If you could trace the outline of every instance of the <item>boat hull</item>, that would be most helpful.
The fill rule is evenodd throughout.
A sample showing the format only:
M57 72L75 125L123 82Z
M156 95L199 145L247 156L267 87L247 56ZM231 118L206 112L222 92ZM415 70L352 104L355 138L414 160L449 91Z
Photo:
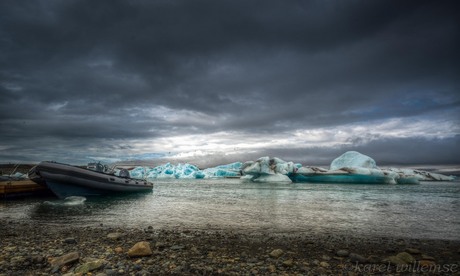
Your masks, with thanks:
M37 167L38 174L45 180L46 184L54 194L61 198L72 196L97 196L118 193L149 192L153 190L153 184L143 180L119 177L114 175L103 173L69 165L51 162L41 162Z

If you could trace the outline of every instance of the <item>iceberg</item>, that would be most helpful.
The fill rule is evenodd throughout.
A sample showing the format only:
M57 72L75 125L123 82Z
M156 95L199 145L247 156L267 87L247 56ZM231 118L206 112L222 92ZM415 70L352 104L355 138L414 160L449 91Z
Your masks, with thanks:
M131 178L142 179L165 179L169 178L182 179L194 179L213 178L236 177L241 177L241 172L240 174L242 163L240 162L236 162L230 164L217 166L212 168L208 168L204 170L200 170L197 166L186 163L184 164L180 163L176 165L169 163L154 167L136 167L129 170L129 175ZM120 170L116 170L117 176L120 172Z
M375 160L370 157L355 151L348 151L332 161L329 170L317 167L302 167L289 177L295 182L331 183L369 184L395 184L397 183L395 179L396 174L389 174L377 167Z
M424 171L409 169L390 168L386 169L382 169L378 167L374 159L370 157L355 151L349 151L334 159L331 163L330 170L318 167L300 167L289 177L295 182L331 183L375 184L419 184L420 181L454 181L455 177Z
M452 176L448 176L441 174L425 171L412 169L396 168L388 168L382 170L390 174L394 174L398 184L414 184L411 182L420 181L454 181L456 177Z
M361 168L378 169L375 160L370 157L355 151L350 151L346 152L340 156L333 160L330 166L330 170L337 170L345 167L356 168Z
M146 172L144 177L148 179L167 178L177 178L175 179L184 178L192 179L195 178L203 178L204 175L199 168L194 165L188 164L187 163L183 164L180 163L176 165L169 163L165 163L167 164L162 165L152 168L143 168ZM131 171L130 173L131 177L136 178L135 174L131 173L136 170L142 170L138 167Z
M262 157L255 161L248 161L243 164L241 169L245 179L255 182L264 183L271 183L275 182L280 183L292 183L292 180L287 176L294 172L298 167L292 162L287 162L279 158L271 158L267 156L266 157Z
M236 162L229 164L225 165L221 165L211 168L204 169L202 172L204 173L205 178L209 178L232 177L240 177L241 175L241 168L243 164L240 162Z
M164 179L168 178L179 179L227 178L239 178L243 181L248 181L260 183L289 183L296 182L329 183L372 184L419 184L420 181L454 181L455 177L424 171L412 169L389 168L383 169L379 168L374 159L356 151L348 151L333 160L330 165L329 169L320 167L310 166L302 166L302 164L285 161L277 157L270 158L269 156L261 157L255 161L237 162L232 163L209 168L202 170L196 166L188 163L176 165L169 163L154 167L134 167L129 170L129 176L132 178L143 179ZM114 174L119 175L123 170L117 169Z
M13 173L15 174L11 174L5 175L0 174L0 179L1 181L14 180L23 180L28 178L28 176L29 175L18 172Z

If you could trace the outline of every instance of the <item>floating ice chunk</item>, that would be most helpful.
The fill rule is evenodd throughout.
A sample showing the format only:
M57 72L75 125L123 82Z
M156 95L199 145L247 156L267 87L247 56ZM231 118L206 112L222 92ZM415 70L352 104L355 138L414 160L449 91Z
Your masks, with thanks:
M374 160L367 156L354 151L349 151L337 158L331 163L330 170L318 167L305 167L297 168L294 174L289 175L294 182L332 183L371 184L396 184L395 175L390 175L378 168Z
M202 171L205 177L206 178L210 178L231 177L237 177L241 176L241 169L243 164L240 162L236 162L230 164L224 165L220 165L212 168L208 168Z
M55 201L46 201L43 203L47 205L58 206L75 206L82 205L85 203L86 199L85 197L77 196L72 196L68 197L64 198L66 199Z
M29 175L18 172L15 172L17 173L6 175L0 175L0 180L12 180L10 179L16 180L25 179L29 177L27 176Z
M328 170L320 167L313 167L309 166L307 167L303 167L297 168L296 173L303 174L310 174L323 173L328 172ZM344 171L343 173L345 173Z
M196 166L189 164L183 164L179 163L175 168L174 175L175 178L196 178L196 172L200 171Z
M415 171L425 176L426 181L454 181L456 177L452 176L448 176L441 174L424 171Z
M287 162L279 158L271 158L267 157L262 157L254 162L247 162L242 166L242 170L244 174L250 174L254 175L259 174L282 174L286 175L293 172L296 167L293 162Z
M243 164L244 163L239 162L236 162L228 164L224 165L220 165L213 168L217 169L220 169L234 171L240 171Z
M174 165L170 163L166 163L166 164L149 169L147 173L147 178L155 179L156 178L202 178L204 177L203 173L199 169L199 168L194 165L188 164L180 164Z
M344 167L339 170L347 172L350 174L371 175L378 176L385 176L385 173L380 169L369 168L361 167Z
M267 157L262 157L254 162L250 161L243 164L242 167L242 173L245 175L249 175L253 176L250 179L255 182L282 182L284 183L288 182L292 182L287 175L294 172L297 167L293 162L286 162L279 158L271 158Z
M169 163L152 168L148 167L135 167L129 171L131 178L136 178L140 179L144 178L151 179L164 179L168 178L185 179L200 179L205 178L228 177L237 177L242 176L240 172L242 164L241 162L236 162L230 164L217 166L217 167L200 170L197 166L190 164L185 163L185 164L180 163L176 165ZM115 174L119 174L119 170L116 170Z
M403 168L390 168L382 170L389 174L394 174L398 176L396 178L399 183L403 184L421 181L454 181L456 177L452 176L448 176L441 174L420 170L411 169Z
M205 177L206 178L212 178L231 177L237 177L241 176L240 172L238 171L227 170L221 169L212 168L208 168L208 169L203 170L203 174Z
M330 170L337 170L345 167L352 168L357 167L361 168L365 168L378 169L378 168L375 161L370 157L355 151L348 151L337 158L333 160L330 166Z
M273 168L272 168L270 163L270 159L267 155L267 157L263 157L259 158L256 162L256 164L259 164L260 172L258 173L263 174L273 174L274 172Z
M332 162L329 170L317 167L299 167L294 174L289 175L294 182L346 183L391 184L419 184L419 181L453 181L455 177L434 173L424 171L409 169L392 168L386 169L380 169L372 158L357 152L351 151L344 154L337 158Z
M130 178L140 179L144 179L146 174L146 168L142 167L137 167L129 171L129 174Z
M281 174L286 175L291 173L295 171L297 168L293 162L286 162L278 158L274 158L275 164L275 172Z
M244 167L243 172L245 174L250 174L252 175L261 174L262 170L261 167L261 163L259 162L246 162Z

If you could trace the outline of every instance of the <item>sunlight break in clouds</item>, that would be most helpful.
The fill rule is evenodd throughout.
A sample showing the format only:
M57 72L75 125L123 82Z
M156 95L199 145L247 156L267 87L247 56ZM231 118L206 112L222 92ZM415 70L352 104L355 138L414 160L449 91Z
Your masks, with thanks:
M227 154L243 154L249 152L255 152L272 148L321 147L337 147L345 145L351 145L354 140L359 139L361 145L377 139L388 138L408 138L412 137L439 138L453 137L458 130L458 127L449 122L421 120L413 121L413 119L393 119L371 124L354 124L330 128L319 128L311 130L302 130L264 135L239 132L221 132L199 135L180 135L172 137L163 137L152 140L143 140L132 143L137 152L170 152L172 158L199 157L218 153Z

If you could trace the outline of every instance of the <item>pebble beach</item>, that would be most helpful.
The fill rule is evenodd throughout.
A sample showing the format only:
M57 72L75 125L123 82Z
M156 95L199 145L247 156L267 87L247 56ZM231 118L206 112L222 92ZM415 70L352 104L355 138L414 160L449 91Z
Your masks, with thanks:
M101 226L95 227L81 227L24 222L2 219L0 223L0 275L98 275L234 275L428 275L460 275L460 241L417 239L400 239L388 237L356 237L351 234L335 235L317 235L281 233L185 229L160 229L149 226L145 228L118 228Z

